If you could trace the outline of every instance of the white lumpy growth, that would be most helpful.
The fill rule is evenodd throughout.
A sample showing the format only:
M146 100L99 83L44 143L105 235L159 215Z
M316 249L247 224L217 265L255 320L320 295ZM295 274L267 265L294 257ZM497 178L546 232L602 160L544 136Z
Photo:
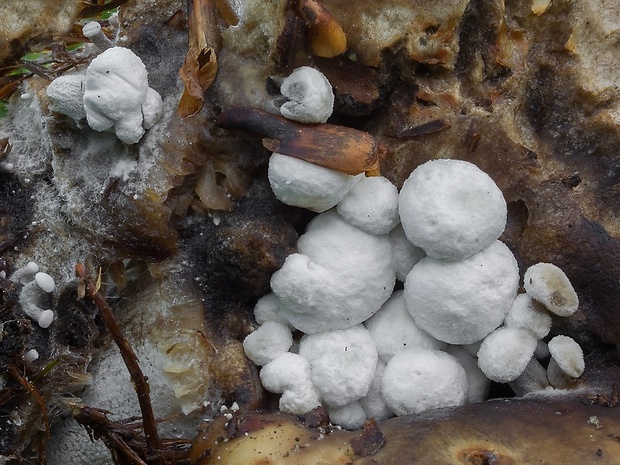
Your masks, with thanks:
M331 85L325 76L317 70L307 66L296 68L283 82L280 89L282 95L290 99L282 105L280 109L281 113L285 118L305 123L325 123L332 113L334 102L334 97Z

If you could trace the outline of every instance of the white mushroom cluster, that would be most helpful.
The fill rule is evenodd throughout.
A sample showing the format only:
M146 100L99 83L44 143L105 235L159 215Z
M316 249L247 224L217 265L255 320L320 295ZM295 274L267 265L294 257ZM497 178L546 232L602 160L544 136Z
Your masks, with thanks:
M88 125L96 131L112 131L123 143L132 144L139 142L146 130L150 129L163 115L163 102L161 96L148 85L147 72L145 65L135 53L125 47L113 47L109 44L99 44L105 50L92 60L85 73L65 75L59 77L50 83L46 90L50 110L70 117L77 122L86 119ZM85 33L92 34L92 39L104 39L98 23L90 23L85 26Z
M34 262L30 262L16 271L8 278L12 281L23 285L19 298L19 303L23 312L36 322L42 328L48 328L53 322L55 316L53 310L49 309L50 303L50 294L55 290L55 281L49 274L39 271L39 266Z
M378 419L485 400L491 381L510 384L517 396L544 389L563 388L584 372L584 356L578 344L568 336L556 336L547 344L551 359L546 370L536 357L551 329L553 315L567 317L578 309L578 299L566 275L553 264L540 263L526 270L523 286L526 292L519 295L520 279L517 263L509 248L499 240L506 224L507 208L502 193L489 176L471 163L455 160L434 160L417 167L399 191L383 177L352 177L321 168L309 177L299 160L275 153L270 164L270 180L275 193L283 202L320 212L297 242L297 253L290 255L271 279L272 292L259 300L254 311L259 326L243 343L247 356L262 368L260 376L266 390L282 394L280 410L297 414L307 412L321 404L327 408L332 422L351 429L361 427L366 418ZM395 290L396 280L402 281L404 288Z

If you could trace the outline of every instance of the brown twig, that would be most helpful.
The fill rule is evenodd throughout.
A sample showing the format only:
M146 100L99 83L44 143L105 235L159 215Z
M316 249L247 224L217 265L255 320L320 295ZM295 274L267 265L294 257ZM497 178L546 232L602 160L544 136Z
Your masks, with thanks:
M118 324L110 307L105 299L96 289L95 283L88 273L83 264L77 264L75 268L80 282L78 287L82 287L86 293L93 301L101 314L108 329L119 349L125 364L130 374L138 399L141 411L147 448L147 457L154 457L161 448L161 440L159 436L150 398L150 389L147 380L139 366L137 357ZM158 459L151 463L161 463Z

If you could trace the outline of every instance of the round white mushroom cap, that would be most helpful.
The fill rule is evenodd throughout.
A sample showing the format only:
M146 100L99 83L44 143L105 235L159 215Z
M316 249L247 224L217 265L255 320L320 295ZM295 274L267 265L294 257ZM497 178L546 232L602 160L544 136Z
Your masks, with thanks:
M86 114L83 102L83 92L85 76L82 74L67 74L60 76L52 81L46 89L46 93L49 100L49 109L54 112L62 114L70 117L76 121L79 121L86 118Z
M407 307L418 326L437 339L453 344L469 344L482 339L488 334L501 325L513 301L518 289L519 277L517 262L507 246L499 241L495 241L492 245L472 256L458 262L439 260L429 257L425 257L413 267L406 279L404 291Z
M350 175L316 165L306 161L274 152L269 159L268 176L271 188L277 199L288 205L304 208L319 213L327 210L338 204L355 184L363 178L365 174Z
M305 123L325 123L332 113L334 104L334 96L331 85L326 77L319 71L311 67L305 66L296 69L286 78L283 81L280 90L281 94L290 100L281 105L280 112L285 118Z
M341 407L329 407L327 408L331 424L338 425L347 430L356 430L362 428L366 419L367 419L366 413L358 401L356 401Z
M147 70L141 59L130 50L123 47L113 47L106 50L93 59L86 72L83 101L88 124L93 129L97 131L105 131L113 128L118 138L129 145L138 142L144 133L145 114L147 119L146 126L152 126L156 118L162 114L163 101L148 90Z
M395 186L386 178L379 176L373 177L363 177L345 196L337 205L337 210L344 220L357 227L372 234L387 234L399 223L398 206L399 195Z
M480 402L487 399L490 387L490 380L487 378L479 367L476 357L472 356L466 349L461 346L456 346L452 345L447 347L446 352L456 358L457 360L465 370L469 386L467 398L468 403Z
M431 257L450 260L460 260L476 253L492 244L504 230L507 216L507 206L501 191L490 177L474 165L468 162L457 160L440 159L427 162L415 169L404 183L400 193L399 210L402 225L409 240L414 244L420 247Z
M264 366L260 372L261 383L266 390L275 393L282 393L279 403L280 410L287 413L300 414L306 413L320 405L320 395L313 385L311 379L311 369L307 360L297 354L287 352L282 354Z
M584 355L582 349L576 341L567 336L560 335L551 339L548 344L549 351L553 359L564 373L573 378L577 378L583 374L585 367Z
M391 250L388 237L369 234L345 222L334 210L316 216L310 223L305 234L299 238L297 246L299 253L288 256L282 268L272 275L271 288L281 303L280 311L294 327L308 334L333 329L343 329L360 324L374 314L391 295L395 282L395 276L391 264Z
M468 384L466 372L456 359L445 352L422 349L408 349L395 355L388 363L383 374L381 390L387 405L397 416L420 412L429 409L460 405L464 404L467 398Z
M527 294L519 294L516 297L505 319L504 324L509 327L521 328L529 331L538 339L542 339L549 333L552 323L552 319L545 311L544 307L539 303L535 301Z
M53 278L49 274L42 272L37 272L34 278L37 284L44 292L49 293L53 292L55 288L55 283Z
M292 334L288 327L280 323L273 321L268 321L263 324L244 339L243 344L244 351L247 357L257 365L261 366L267 364L281 354L287 351L292 346L293 342Z
M502 383L506 383L515 380L524 371L531 359L536 348L537 340L530 332L524 329L507 327L500 327L485 338L478 352L478 365L482 371L490 380Z
M371 382L373 378L378 357L376 349L369 333L363 326L359 325L348 329L323 332L306 336L301 340L299 348L299 355L308 360L311 367L311 378L314 385L321 395L325 403L332 407L341 407L359 399L367 394Z
M408 348L421 348L438 350L445 348L446 344L437 340L418 327L406 307L403 291L395 291L378 312L363 324L368 329L377 349L380 358L386 362L397 353Z
M550 263L538 263L528 268L525 273L524 278L524 286L526 293L536 300L541 303L550 311L559 316L566 317L572 315L577 311L579 303L577 295L568 278L560 268Z
M291 328L293 327L284 316L280 312L280 302L277 296L271 292L261 297L257 302L254 308L254 316L257 323L262 324L268 321L275 321Z
M407 275L415 264L421 260L426 255L422 249L412 244L405 235L402 225L398 224L388 235L392 246L392 263L396 276L399 281L404 282Z
M48 309L49 310L43 310L40 314L37 322L40 327L45 329L49 327L52 323L54 319L55 315L53 311Z

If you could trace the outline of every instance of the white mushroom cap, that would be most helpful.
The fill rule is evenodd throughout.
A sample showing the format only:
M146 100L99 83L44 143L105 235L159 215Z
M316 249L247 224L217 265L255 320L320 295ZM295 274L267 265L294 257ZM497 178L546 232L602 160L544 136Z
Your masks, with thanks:
M86 72L84 98L84 107L89 126L96 131L105 131L113 128L118 138L129 145L138 142L144 133L144 118L143 111L146 110L147 118L147 126L154 124L154 117L161 113L161 99L155 98L153 91L149 92L146 68L141 59L130 50L122 47L111 47L93 59Z
M398 192L395 186L387 179L383 177L377 176L375 177L363 177L345 196L337 205L337 210L344 220L357 227L372 234L387 234L399 223L398 206Z
M456 359L445 352L422 349L408 349L395 355L388 363L383 374L381 390L387 405L396 415L403 415L420 412L429 409L460 405L464 404L467 398L468 384L466 372Z
M506 383L515 380L524 371L531 359L536 348L537 340L530 332L524 329L508 327L500 327L485 338L478 352L478 364L483 373L491 380L502 383Z
M260 372L261 383L266 390L275 393L282 393L279 403L280 410L287 413L300 414L308 412L320 404L320 395L313 385L311 379L311 369L307 360L296 354L285 352L264 366Z
M275 321L291 328L293 327L284 316L280 312L280 302L277 296L273 293L268 293L258 300L254 308L254 316L257 323L262 324L268 321Z
M84 83L85 77L83 74L65 74L53 80L46 88L46 93L49 100L49 109L54 112L62 114L70 117L76 121L79 121L86 118L86 114L83 102Z
M52 323L54 319L55 315L53 311L48 309L49 310L43 310L38 317L37 324L42 328L48 328Z
M362 428L366 419L367 419L366 413L358 401L353 402L341 407L327 407L331 423L340 426L345 429L350 430L356 430Z
M565 273L558 267L550 263L538 263L528 268L525 273L524 278L524 287L528 295L542 304L551 312L559 316L566 317L572 315L577 311L579 303L577 295Z
M407 238L401 225L400 224L390 231L389 236L390 242L392 246L392 263L396 276L399 281L404 282L407 275L415 264L419 261L426 255L422 249L412 244Z
M41 272L37 272L35 276L35 280L37 284L44 292L49 293L53 292L55 288L55 283L53 278L49 274Z
M281 105L280 112L285 118L305 123L325 123L332 113L334 104L334 96L331 85L326 77L319 71L313 68L307 66L303 66L294 70L288 77L283 80L280 90L281 94L290 100Z
M548 346L551 355L562 371L572 378L576 378L582 375L585 368L584 355L582 350L578 343L570 337L559 335L561 336L556 336L549 341Z
M373 418L377 421L381 421L390 417L394 414L389 408L385 402L381 393L381 382L386 364L383 360L379 359L376 366L374 375L367 394L358 401L363 408L367 418Z
M418 327L406 307L403 291L395 291L379 311L364 323L370 334L376 346L379 357L386 362L397 353L408 348L441 349L445 348L445 343L439 341Z
M412 243L420 247L431 257L450 260L460 260L476 253L492 244L500 235L505 228L507 213L506 203L500 190L489 176L474 165L468 162L457 160L440 159L430 161L416 168L405 182L400 193L399 209L401 222L407 236Z
M363 326L359 325L348 329L323 332L306 336L300 341L299 355L307 359L311 367L312 382L321 395L325 403L332 407L341 407L361 398L367 394L371 382L373 378L378 357L375 346L368 332Z
M22 267L18 269L13 273L9 279L14 282L25 284L33 280L35 276L39 271L39 267L36 263L31 261Z
M273 321L268 321L244 338L243 345L244 351L247 357L257 365L261 366L267 364L281 354L287 352L293 343L292 334L288 327L277 322Z
M447 347L446 352L456 358L457 360L465 370L467 377L469 389L468 388L467 402L470 403L480 402L486 400L490 387L490 381L484 374L478 365L477 358L468 353L462 346L456 346L452 345Z
M521 328L530 331L536 338L541 339L545 337L550 331L552 323L552 319L545 311L544 307L539 303L535 301L527 294L519 294L516 297L505 319L504 324L509 327Z
M502 323L513 301L518 289L519 277L517 262L508 248L501 241L495 241L491 246L459 262L454 262L425 257L413 267L406 279L404 291L407 307L418 326L439 340L454 344L469 344L482 339Z
M391 264L391 250L388 236L378 236L367 233L345 222L334 210L319 215L310 222L306 233L299 238L297 246L299 253L288 256L282 268L272 276L271 286L281 303L281 312L294 327L308 334L333 329L344 329L361 323L373 315L390 296L396 279Z
M160 120L163 115L163 100L159 93L148 86L145 98L142 104L143 121L142 125L144 129L149 129L155 125Z
M277 198L282 202L288 205L300 207L316 212L323 212L337 205L355 184L363 178L365 174L355 175L350 175L316 165L300 159L277 153L273 153L269 159L268 176L271 188Z

